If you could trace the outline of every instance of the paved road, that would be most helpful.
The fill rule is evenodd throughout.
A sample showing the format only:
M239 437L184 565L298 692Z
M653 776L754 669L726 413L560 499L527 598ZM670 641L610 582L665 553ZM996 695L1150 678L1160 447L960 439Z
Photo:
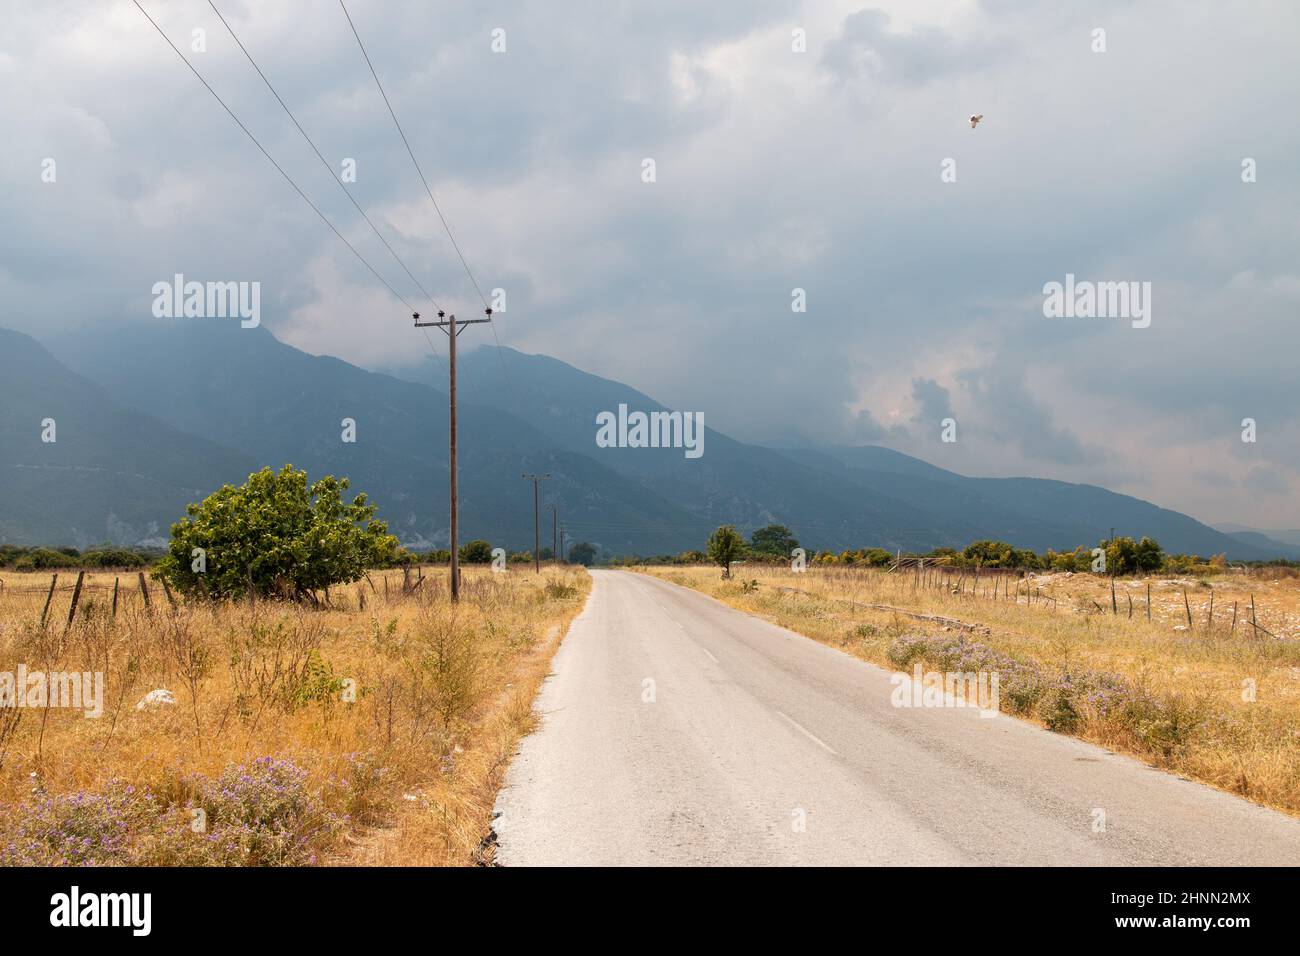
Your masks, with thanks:
M505 865L848 864L885 865L1053 864L1063 865L1300 864L1300 823L1236 798L1005 716L982 718L975 708L893 708L889 672L665 582L625 572L595 571L592 597L564 640L538 701L543 726L523 742L498 801L498 860ZM1093 832L1098 812L1105 813L1105 832Z

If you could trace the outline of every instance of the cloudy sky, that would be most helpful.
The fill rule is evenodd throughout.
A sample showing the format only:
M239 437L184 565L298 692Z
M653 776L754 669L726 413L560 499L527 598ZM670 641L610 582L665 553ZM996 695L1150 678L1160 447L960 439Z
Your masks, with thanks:
M884 444L968 474L1041 476L1100 484L1208 519L1272 528L1300 527L1300 255L1299 7L1281 2L862 2L743 0L452 2L349 0L348 9L481 287L507 290L500 341L626 382L743 440ZM377 368L411 361L416 346L405 309L347 250L240 131L129 0L4 2L0 39L0 324L34 334L149 316L152 283L171 277L261 281L263 323L294 346ZM215 3L332 164L356 160L354 195L437 301L464 316L481 308L417 178L336 0ZM427 306L286 118L205 0L140 1L303 190L406 299ZM1123 318L1045 318L1043 286L1070 273L1082 280L1151 282L1152 324L1142 329ZM941 419L957 420L957 442L941 442ZM1257 442L1242 442L1242 419L1257 420ZM805 289L807 311L792 311L792 290ZM56 181L42 182L43 161L53 158ZM654 159L655 182L643 182L644 159Z

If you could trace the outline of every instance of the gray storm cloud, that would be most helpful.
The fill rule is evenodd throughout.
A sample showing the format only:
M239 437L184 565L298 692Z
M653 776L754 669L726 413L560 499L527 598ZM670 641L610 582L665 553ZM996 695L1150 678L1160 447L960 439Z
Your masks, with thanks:
M671 406L703 409L713 427L750 441L789 435L820 442L879 441L971 474L1024 474L1103 483L1209 519L1275 526L1300 524L1295 311L1300 299L1294 122L1300 14L1291 3L1219 3L1192 16L1176 1L1076 9L1055 4L684 2L633 4L526 2L501 6L353 1L348 5L481 285L508 290L501 342L624 380ZM172 277L261 282L263 324L301 349L380 367L412 358L406 309L366 272L250 144L130 3L56 2L8 8L1 43L0 324L34 334L148 316L152 285ZM451 307L471 308L475 298L410 166L341 14L329 4L216 2L331 162L356 161L355 194L421 281ZM405 296L416 294L299 138L205 2L143 2L183 50L205 29L207 49L194 64L320 207ZM1041 288L1070 274L1098 281L1151 281L1156 305L1150 329L1097 320L1043 318ZM931 419L944 408L962 424L958 445L941 449ZM1258 443L1240 443L1240 419L1259 419ZM509 52L491 52L491 31L504 29ZM792 289L806 290L807 312L791 312ZM656 182L640 181L643 159L656 160ZM1089 48L1096 28L1106 29L1106 53ZM1257 162L1257 181L1242 182L1244 159ZM55 160L56 181L41 181L44 160ZM956 182L940 180L946 159L955 161ZM807 52L791 49L794 30L805 32Z

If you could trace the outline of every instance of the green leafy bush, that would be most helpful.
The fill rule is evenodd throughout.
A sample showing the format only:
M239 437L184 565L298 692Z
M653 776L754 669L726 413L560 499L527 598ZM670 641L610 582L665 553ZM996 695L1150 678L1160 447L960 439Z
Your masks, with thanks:
M200 503L188 506L188 517L172 526L168 553L159 564L158 574L183 594L238 599L251 587L257 595L314 599L315 591L360 579L366 569L392 560L397 552L397 539L387 533L386 523L374 519L376 508L359 493L350 505L341 500L349 481L327 476L309 485L306 473L286 465L279 473L264 467L240 487L226 485Z

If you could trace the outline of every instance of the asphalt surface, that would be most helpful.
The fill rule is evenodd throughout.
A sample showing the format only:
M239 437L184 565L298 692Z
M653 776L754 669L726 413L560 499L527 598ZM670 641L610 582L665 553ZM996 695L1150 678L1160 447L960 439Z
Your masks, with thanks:
M1300 865L1300 821L1005 715L982 717L975 707L896 707L890 672L725 606L696 592L629 572L594 571L592 596L566 636L536 705L544 716L539 730L523 740L497 802L498 861L504 865L1011 865Z

